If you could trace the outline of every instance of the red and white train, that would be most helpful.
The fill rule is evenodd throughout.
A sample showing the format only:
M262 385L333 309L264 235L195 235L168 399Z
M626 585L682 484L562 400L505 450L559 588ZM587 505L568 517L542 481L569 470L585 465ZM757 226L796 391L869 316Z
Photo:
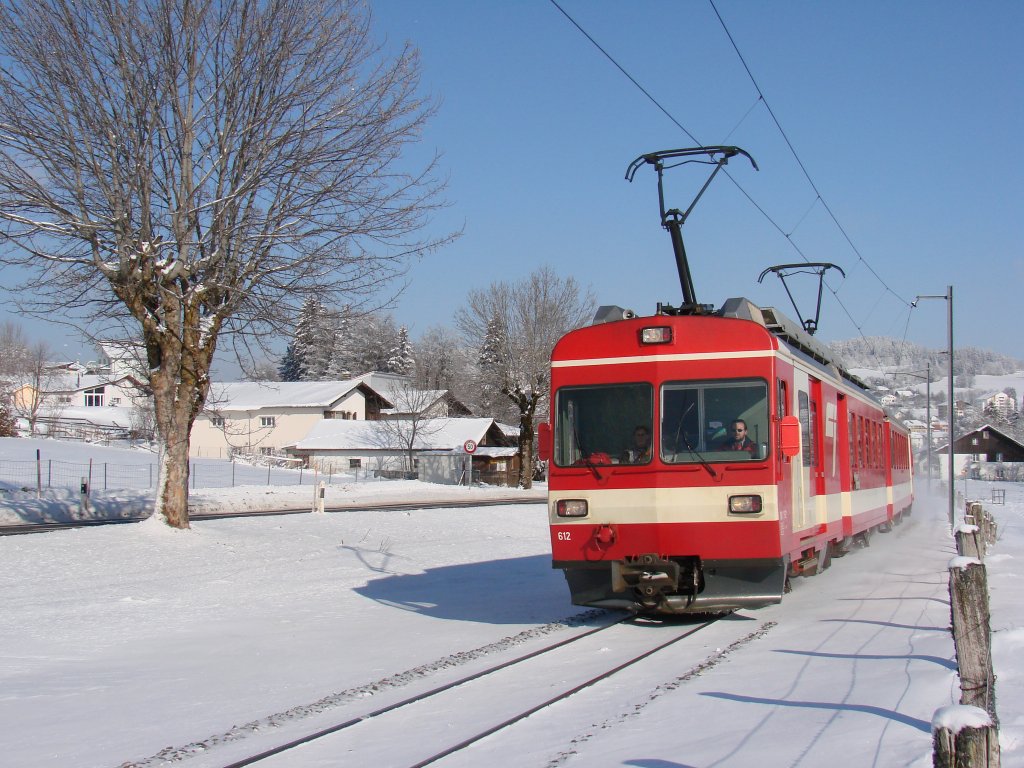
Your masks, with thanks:
M680 229L705 189L731 157L753 158L736 146L668 150L639 156L627 169L627 181L645 164L657 170L661 223L671 236L683 297L680 307L659 304L655 316L639 318L616 307L602 307L592 326L570 332L557 343L551 355L551 423L539 425L540 458L548 461L549 514L553 567L564 570L574 603L652 613L722 612L780 602L790 576L815 573L875 530L887 530L912 508L912 456L908 432L812 336L818 318L799 326L772 308L760 308L744 298L730 299L717 310L696 300ZM714 165L711 176L686 212L665 207L663 171L692 163Z
M837 366L820 343L772 308L761 309L745 299L730 299L718 311L702 314L637 317L612 307L605 310L621 318L572 331L560 340L552 352L551 422L540 427L541 457L549 461L549 512L553 567L564 570L574 603L655 613L721 612L780 602L789 576L818 572L873 530L887 530L910 510L913 499L911 447L907 430L889 416L861 382ZM745 428L750 442L735 451L728 430Z

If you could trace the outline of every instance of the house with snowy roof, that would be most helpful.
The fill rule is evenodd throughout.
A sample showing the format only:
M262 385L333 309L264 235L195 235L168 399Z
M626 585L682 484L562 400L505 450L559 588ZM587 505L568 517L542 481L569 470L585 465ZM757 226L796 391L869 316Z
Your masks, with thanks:
M954 471L962 476L976 479L995 480L1024 480L1024 444L989 423L961 435L956 437L954 444ZM948 454L948 443L937 450L937 454ZM946 469L943 465L943 477L946 477Z
M283 455L283 448L305 437L316 424L325 421L353 422L379 419L382 409L392 408L392 403L364 382L355 379L340 381L298 382L232 382L212 384L205 408L193 425L190 440L190 456L227 458L237 454L260 455Z
M11 399L14 411L35 434L42 433L54 438L94 440L108 438L148 437L142 414L148 409L149 395L147 387L135 376L123 374L116 376L84 373L80 366L60 364L51 368L42 376L12 387Z
M342 421L323 421L314 425L307 436L286 447L287 453L301 460L303 465L330 474L364 469L386 475L416 474L423 481L447 483L468 483L471 479L505 485L514 484L518 476L518 449L492 418L438 418L415 420Z
M411 377L401 374L386 372L370 372L355 378L365 383L391 401L393 408L382 409L381 418L407 418L411 415L430 418L455 417L467 417L473 415L470 409L449 390L434 390L418 388Z

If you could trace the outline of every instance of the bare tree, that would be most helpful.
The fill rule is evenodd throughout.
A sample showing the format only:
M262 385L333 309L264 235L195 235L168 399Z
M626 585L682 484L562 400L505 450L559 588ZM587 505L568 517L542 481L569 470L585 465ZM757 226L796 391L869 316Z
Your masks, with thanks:
M51 361L51 350L45 342L35 342L27 348L22 359L22 367L19 372L21 388L16 392L12 400L14 414L28 422L30 435L36 436L40 417L46 416L55 421L63 409L59 390L66 390L65 382L67 371L55 369Z
M470 291L466 305L456 313L456 323L468 343L482 351L476 373L480 388L494 387L506 397L518 418L520 465L519 487L532 487L534 456L535 418L546 415L550 383L550 354L557 340L567 332L583 324L594 304L593 297L571 277L561 278L550 267L542 267L518 283L493 282L487 289Z
M21 326L10 321L5 321L0 327L0 381L8 387L16 383L16 379L20 379L25 368L28 348L30 344Z
M454 391L461 396L466 376L466 352L458 336L444 326L436 326L427 330L413 346L415 377L418 385L425 389L445 389Z
M63 408L58 390L66 388L66 370L54 366L51 360L53 352L46 342L30 342L19 325L7 321L0 328L0 391L6 397L10 414L28 423L30 434L37 434L40 418L46 416L52 421L58 417Z
M389 57L371 39L369 10L360 0L226 0L215 2L185 0L0 0L0 216L5 246L0 262L28 269L31 278L20 287L24 310L48 314L59 311L92 329L116 326L144 343L162 458L156 508L172 526L187 527L189 431L208 394L210 363L221 338L250 359L260 339L282 333L304 299L314 293L337 305L376 293L404 270L409 257L439 245L448 237L425 240L417 234L439 201L434 161L413 173L399 162L402 148L417 139L434 106L418 96L418 57L409 47Z
M381 448L401 449L405 455L406 471L411 472L415 471L415 449L425 447L429 437L443 428L446 422L443 418L432 418L429 409L437 400L439 395L438 391L419 389L411 378L403 378L387 390L388 398L394 406L394 413L387 417L383 417L375 423L381 437Z

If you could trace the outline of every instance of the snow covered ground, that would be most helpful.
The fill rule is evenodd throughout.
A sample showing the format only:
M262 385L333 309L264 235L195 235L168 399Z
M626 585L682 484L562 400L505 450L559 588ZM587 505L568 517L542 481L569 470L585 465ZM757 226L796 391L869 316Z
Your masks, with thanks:
M0 538L0 753L10 766L219 766L346 716L347 693L386 680L395 687L511 645L529 646L566 632L561 621L584 610L570 605L562 576L550 568L544 504L394 511L353 510L333 513L196 522L191 531L173 531L155 521ZM733 650L712 631L699 641L709 662L696 669L690 660L694 646L671 646L618 679L595 686L437 765L622 766L916 766L931 766L930 720L935 710L959 699L950 633L946 567L954 552L945 521L945 498L928 498L921 489L912 518L815 578L800 580L781 605L734 615L755 637ZM1006 506L991 506L990 485L972 481L967 491L995 514L1002 536L988 559L1004 766L1024 765L1024 678L1015 660L1024 644L1024 599L1019 592L1016 560L1024 557L1024 486L1005 484ZM456 493L494 493L408 483L363 483L334 489L354 506L395 495L409 501ZM309 501L309 486L275 491L259 488L197 491L206 509ZM0 496L0 521L24 520L23 505L34 502L50 518L76 505L12 490ZM272 764L300 766L345 765L343 755L325 757L311 748ZM445 724L410 720L393 738L412 741ZM114 515L119 505L113 492L103 508ZM135 495L130 502L144 509L146 497Z

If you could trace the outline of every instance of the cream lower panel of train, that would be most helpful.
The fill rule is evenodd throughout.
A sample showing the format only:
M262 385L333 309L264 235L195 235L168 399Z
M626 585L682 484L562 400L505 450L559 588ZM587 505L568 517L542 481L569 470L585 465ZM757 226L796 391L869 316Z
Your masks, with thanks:
M559 525L584 524L663 523L683 523L765 521L778 521L776 488L772 485L762 486L679 488L616 489L575 491L554 491L549 494L549 518L551 523ZM729 513L729 496L760 495L762 502L762 512L754 513ZM582 499L587 501L589 514L585 517L560 517L556 515L557 502L562 499Z
M878 488L857 490L828 495L818 495L810 498L814 503L815 519L808 522L808 526L838 520L842 516L850 517L863 514L885 508L887 504L891 502L891 491L887 486Z
M806 522L803 527L793 529L799 531L821 524L836 522L843 516L848 517L853 517L873 512L884 511L888 503L891 503L891 490L886 487L870 489L865 489L824 496L813 496L815 519Z
M913 483L908 481L890 487L888 490L887 502L891 504L908 501L910 499L913 489ZM898 512L900 510L894 510Z
M854 516L885 508L890 501L890 489L886 486L876 488L855 490L850 492L851 500L851 513Z

